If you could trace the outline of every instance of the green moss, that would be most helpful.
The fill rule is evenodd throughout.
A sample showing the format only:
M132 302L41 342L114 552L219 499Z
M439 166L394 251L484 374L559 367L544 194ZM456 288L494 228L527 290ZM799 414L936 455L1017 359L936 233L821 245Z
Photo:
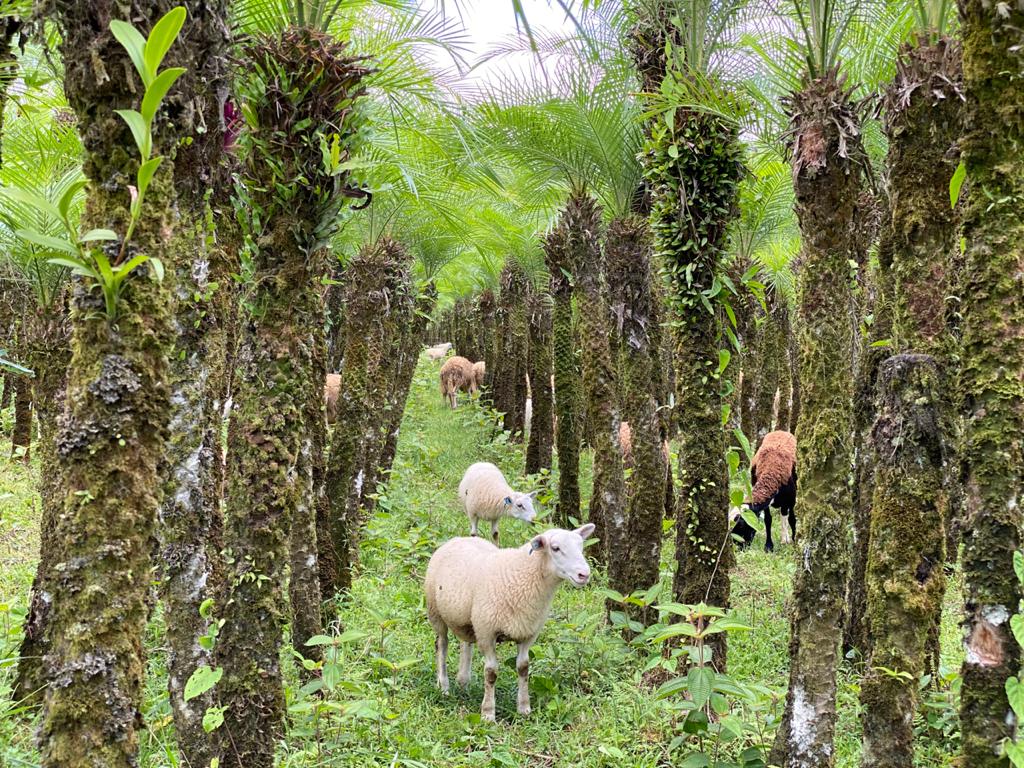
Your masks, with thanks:
M531 292L528 307L529 344L528 357L528 370L532 396L532 417L526 454L526 474L536 474L542 470L551 468L553 439L553 391L551 380L553 372L552 323L551 301L549 295Z

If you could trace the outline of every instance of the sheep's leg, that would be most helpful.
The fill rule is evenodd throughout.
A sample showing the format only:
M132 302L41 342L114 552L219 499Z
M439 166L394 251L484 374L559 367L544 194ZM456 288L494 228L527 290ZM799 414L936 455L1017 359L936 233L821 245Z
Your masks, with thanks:
M448 634L447 627L443 626L440 628L434 627L437 634L435 648L436 646L437 682L440 689L444 694L449 694L449 682L447 668Z
M523 642L518 644L518 651L516 659L516 667L518 675L518 683L517 710L520 715L529 715L531 712L531 708L528 683L529 671L529 654L530 642Z
M471 643L463 641L460 646L460 659L457 680L458 684L463 688L467 688L471 681L472 645Z
M491 520L491 533L493 541L496 546L498 545L499 541L498 520Z
M774 548L774 543L772 537L772 517L771 508L767 507L764 511L764 517L766 537L765 548L765 552L773 552Z
M485 659L484 667L485 671L484 682L484 695L481 707L481 716L484 721L495 722L495 687L498 671L498 662L496 654L494 638L482 639L478 637L478 644Z
M470 515L471 536L478 536L478 523L476 515Z

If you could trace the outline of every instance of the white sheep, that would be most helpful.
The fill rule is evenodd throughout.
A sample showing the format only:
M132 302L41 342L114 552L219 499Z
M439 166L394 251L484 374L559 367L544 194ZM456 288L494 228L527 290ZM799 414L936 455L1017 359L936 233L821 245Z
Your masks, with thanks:
M518 682L517 710L523 716L531 712L528 683L529 651L544 625L556 590L562 579L583 587L589 580L590 570L583 553L583 541L593 533L594 524L587 524L575 530L550 529L519 548L500 549L489 542L476 537L459 537L446 542L433 555L428 565L424 582L428 618L436 634L437 682L442 692L448 694L447 654L449 629L460 641L460 658L457 682L465 689L471 678L472 644L478 645L484 657L485 683L481 714L484 720L495 721L495 685L498 667L496 643L509 640L518 644L516 663Z
M429 348L426 351L429 359L435 361L443 358L452 347L452 343L447 342L445 343L439 344Z
M500 470L493 464L486 462L478 462L470 466L466 471L459 485L458 494L470 521L471 535L478 536L478 520L490 521L492 537L497 544L498 538L498 521L503 516L511 516L531 524L536 515L533 504L536 491L525 493L514 491L508 484Z

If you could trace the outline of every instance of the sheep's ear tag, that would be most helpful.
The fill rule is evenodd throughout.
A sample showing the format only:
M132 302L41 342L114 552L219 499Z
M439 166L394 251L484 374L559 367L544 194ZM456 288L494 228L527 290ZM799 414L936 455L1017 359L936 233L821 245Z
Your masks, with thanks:
M542 537L537 537L531 541L530 554L537 550L542 549L544 545Z
M507 506L511 506L513 502L510 496L506 496L504 499L504 504Z

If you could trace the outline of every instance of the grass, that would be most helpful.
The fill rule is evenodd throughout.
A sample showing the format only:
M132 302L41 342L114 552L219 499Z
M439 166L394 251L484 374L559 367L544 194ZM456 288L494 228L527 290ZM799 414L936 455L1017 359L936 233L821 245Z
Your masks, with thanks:
M469 530L454 492L467 465L483 459L499 464L515 486L545 481L544 477L523 481L523 447L494 432L487 414L474 402L451 412L443 406L436 387L436 365L423 360L418 370L403 427L394 473L363 541L361 574L339 614L323 675L311 684L297 659L288 657L289 731L279 750L281 767L346 766L625 766L637 768L686 764L696 739L681 732L684 716L679 698L659 699L643 674L649 655L630 647L605 620L601 571L588 589L559 588L550 619L533 650L531 669L532 716L524 719L515 713L514 645L499 647L498 724L480 723L482 661L475 656L474 681L467 693L452 682L452 695L441 696L433 678L433 634L424 616L421 582L428 558L439 542ZM787 680L788 604L795 563L793 546L779 546L774 555L764 554L760 537L750 551L740 553L733 577L734 610L753 630L730 636L729 670L734 679L766 687L755 706L736 711L756 736L743 737L742 747L768 740L780 710ZM24 611L38 546L33 471L0 459L0 632L0 660L16 651L17 624ZM147 685L142 763L146 768L179 766L166 696L161 616L157 613L149 629L150 674ZM8 709L10 661L0 662L0 766L38 766L32 745L33 719ZM841 669L836 751L838 768L853 768L859 763L858 698L861 663L850 659ZM947 691L929 695L933 720L948 731L922 726L917 764L923 768L953 765L955 700ZM961 661L957 632L959 589L954 582L949 590L942 642L945 661L955 670ZM507 546L522 543L530 534L524 524L511 519L502 523L501 540ZM671 584L671 550L668 546L662 566L663 584ZM590 454L582 460L582 488L589 489ZM458 645L453 643L449 664L454 670ZM320 685L328 689L323 697L312 693Z

